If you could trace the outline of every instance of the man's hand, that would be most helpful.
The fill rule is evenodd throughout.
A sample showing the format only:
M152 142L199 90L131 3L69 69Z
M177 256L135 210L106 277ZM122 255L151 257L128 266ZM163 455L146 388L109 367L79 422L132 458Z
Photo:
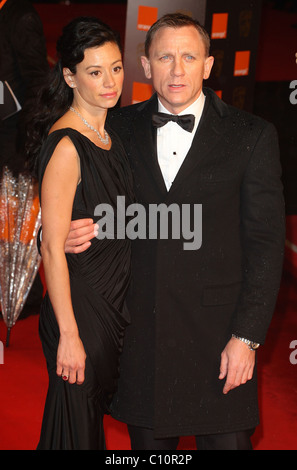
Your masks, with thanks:
M93 219L80 219L71 222L70 230L67 239L65 243L65 253L80 253L86 250L91 244L90 240L98 235L98 225L93 223Z
M235 338L231 338L221 355L221 362L219 379L227 378L223 389L223 393L226 394L231 390L243 384L252 379L255 363L255 351L250 350L246 344Z

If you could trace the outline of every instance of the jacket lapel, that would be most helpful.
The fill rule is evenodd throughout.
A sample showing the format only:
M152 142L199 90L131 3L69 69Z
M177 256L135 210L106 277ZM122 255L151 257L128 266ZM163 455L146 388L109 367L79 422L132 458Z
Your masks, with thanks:
M140 105L137 111L135 119L133 123L136 148L136 152L137 158L142 160L149 169L152 174L153 178L157 185L159 190L165 195L167 194L167 190L158 161L157 154L157 145L156 141L157 137L156 130L151 123L152 121L152 114L157 111L157 98L155 94L150 100Z
M193 171L196 166L201 164L205 158L207 158L218 145L221 138L224 133L226 119L224 119L229 113L228 109L224 102L221 101L211 89L204 89L206 100L204 109L199 126L194 137L192 145L172 185L168 194L171 195L181 184L185 184L186 179Z

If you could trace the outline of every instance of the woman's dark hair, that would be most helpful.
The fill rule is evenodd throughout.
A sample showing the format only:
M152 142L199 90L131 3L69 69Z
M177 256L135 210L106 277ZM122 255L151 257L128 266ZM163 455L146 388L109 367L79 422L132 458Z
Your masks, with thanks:
M83 61L85 50L89 48L101 46L109 42L116 43L121 50L119 35L108 26L95 17L78 17L70 22L63 30L61 37L57 40L57 62L55 66L49 74L48 81L40 91L35 107L32 111L32 115L27 117L27 138L26 149L27 157L31 171L35 172L37 159L39 153L44 140L53 124L67 111L73 100L73 91L66 83L63 76L63 67L68 68L73 74L76 73L76 65Z

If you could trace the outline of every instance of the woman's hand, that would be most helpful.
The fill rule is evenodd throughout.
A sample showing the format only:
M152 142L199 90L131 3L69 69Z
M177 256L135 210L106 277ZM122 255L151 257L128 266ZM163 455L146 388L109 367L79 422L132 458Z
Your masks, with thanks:
M83 383L85 379L85 365L86 355L83 344L78 334L61 334L60 337L57 354L57 366L56 373L71 384L77 383L79 386Z

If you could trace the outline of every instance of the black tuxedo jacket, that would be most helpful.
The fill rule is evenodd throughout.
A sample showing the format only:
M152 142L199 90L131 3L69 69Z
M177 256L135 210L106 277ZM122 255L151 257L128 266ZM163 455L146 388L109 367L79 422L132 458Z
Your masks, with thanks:
M210 89L204 89L206 101L202 117L191 148L169 191L165 186L156 155L156 132L151 123L151 114L157 110L157 96L146 102L113 111L110 122L123 141L134 175L136 199L148 211L151 204L182 205L202 205L202 246L196 250L185 250L182 239L135 240L132 244L132 282L128 300L132 321L127 330L118 391L113 403L113 413L116 418L131 424L154 428L157 437L225 432L254 428L258 423L256 372L253 380L226 395L222 395L223 383L218 380L221 353L233 333L263 344L274 309L281 277L284 241L284 210L277 136L273 126L259 118L225 104Z

